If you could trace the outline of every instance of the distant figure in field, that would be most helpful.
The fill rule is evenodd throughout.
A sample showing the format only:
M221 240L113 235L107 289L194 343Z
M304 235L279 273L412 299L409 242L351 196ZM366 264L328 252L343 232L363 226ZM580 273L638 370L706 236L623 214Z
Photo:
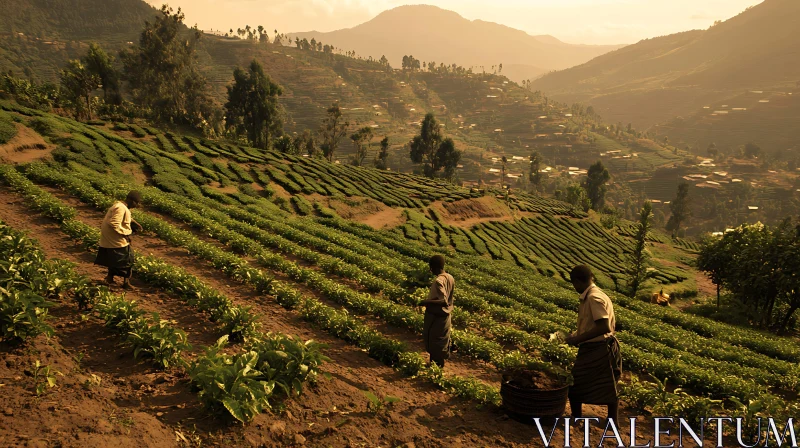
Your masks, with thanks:
M142 231L142 226L132 219L130 210L140 205L142 201L141 193L135 191L131 191L124 202L116 201L108 210L101 225L101 234L98 254L94 263L108 268L108 274L104 281L110 285L115 284L114 278L120 276L123 280L123 288L132 289L130 282L134 260L130 237L131 235Z
M577 331L566 338L568 344L580 347L572 371L574 385L569 388L569 397L572 416L577 418L582 416L582 404L607 405L608 418L618 421L618 403L617 386L622 370L620 347L615 335L615 316L612 301L601 289L594 284L594 277L589 267L581 265L571 269L570 278L576 292L581 293L578 311Z
M454 278L444 271L445 263L444 257L440 255L434 255L429 261L430 270L436 277L431 286L428 298L419 304L426 307L424 322L423 336L426 350L430 355L431 362L443 368L446 360L450 356L451 315L453 308L453 295L455 283Z

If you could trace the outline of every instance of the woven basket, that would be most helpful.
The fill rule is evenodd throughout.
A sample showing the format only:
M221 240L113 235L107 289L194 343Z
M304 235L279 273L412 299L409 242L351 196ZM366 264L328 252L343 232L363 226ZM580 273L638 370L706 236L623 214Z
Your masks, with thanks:
M502 398L503 407L509 412L522 417L548 417L559 416L564 413L568 396L568 391L569 387L567 385L553 390L546 390L523 388L519 387L504 380L501 385L500 393Z

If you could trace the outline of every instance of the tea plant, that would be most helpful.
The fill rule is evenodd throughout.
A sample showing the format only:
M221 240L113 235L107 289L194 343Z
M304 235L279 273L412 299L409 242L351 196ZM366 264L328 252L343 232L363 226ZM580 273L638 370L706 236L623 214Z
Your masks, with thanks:
M381 397L370 391L364 390L362 392L368 400L367 408L370 412L378 414L386 408L390 407L394 404L402 401L400 398L388 395Z
M47 365L43 365L39 360L36 360L31 371L31 376L33 377L35 394L40 397L49 390L57 385L56 377L63 374Z

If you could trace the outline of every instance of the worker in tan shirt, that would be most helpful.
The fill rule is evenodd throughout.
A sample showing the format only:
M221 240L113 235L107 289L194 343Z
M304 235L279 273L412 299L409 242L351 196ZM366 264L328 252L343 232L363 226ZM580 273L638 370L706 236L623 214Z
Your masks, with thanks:
M118 276L123 279L123 288L131 289L130 281L134 260L134 256L130 242L130 235L141 232L142 226L132 219L130 210L140 205L142 201L141 193L135 191L130 191L124 202L116 201L108 210L101 225L101 234L98 253L94 263L108 268L108 274L104 281L110 285L115 284L114 278Z
M444 271L445 261L444 256L436 255L429 260L429 268L436 277L432 283L427 299L419 304L426 307L424 318L423 337L426 351L430 354L430 362L442 368L450 355L452 326L451 319L451 314L454 306L453 297L455 282L452 276Z
M573 268L569 276L576 292L581 293L578 311L578 320L577 331L566 338L566 343L580 347L572 370L574 383L569 389L569 397L572 416L578 418L582 416L582 404L606 405L608 410L608 418L618 421L618 399L616 386L621 374L621 357L619 344L615 336L615 316L612 301L593 281L594 277L589 266L580 265Z

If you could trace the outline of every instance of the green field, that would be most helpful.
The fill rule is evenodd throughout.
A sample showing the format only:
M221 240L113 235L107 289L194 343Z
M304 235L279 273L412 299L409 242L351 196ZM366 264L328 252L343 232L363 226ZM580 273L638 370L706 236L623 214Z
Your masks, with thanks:
M432 251L448 255L448 269L459 281L454 339L467 363L481 363L496 372L522 365L563 373L570 366L575 350L546 340L549 333L574 327L577 298L562 277L573 264L590 263L598 272L600 281L609 289L631 244L629 223L611 232L559 202L521 195L511 207L521 214L517 219L483 223L466 228L441 223L426 202L470 200L477 193L416 177L299 158L144 128L133 138L130 126L92 126L3 102L6 112L60 146L50 160L0 168L1 181L35 213L56 221L68 236L89 246L97 241L97 231L76 220L76 211L61 198L68 197L99 213L133 187L144 192L145 207L133 213L146 230L169 246L177 247L226 276L266 295L271 305L286 307L330 334L367 350L371 356L407 375L418 375L457 394L482 403L498 404L497 383L458 373L444 376L424 367L420 354L400 338L399 334L419 335L423 316L415 305L426 290L415 282ZM716 405L707 399L721 399L732 413L739 412L729 399L770 401L777 415L790 415L796 405L793 396L800 382L800 350L784 340L613 294L627 368L640 380L666 380L689 391L692 395L668 394L672 403L691 414ZM369 197L390 207L402 207L405 223L382 231L338 217L322 200L331 197L350 198ZM137 280L186 293L162 276L170 272L169 261L144 258L137 262ZM625 383L622 394L629 405L660 412L644 382ZM689 268L660 268L656 282L677 283L694 275ZM226 303L189 301L213 314ZM680 241L672 250L686 255L697 247ZM669 247L672 241L654 233L652 242ZM370 324L376 320L389 326L390 334ZM277 190L288 191L292 201L281 200ZM234 336L255 330L228 330ZM229 325L219 317L214 324Z

